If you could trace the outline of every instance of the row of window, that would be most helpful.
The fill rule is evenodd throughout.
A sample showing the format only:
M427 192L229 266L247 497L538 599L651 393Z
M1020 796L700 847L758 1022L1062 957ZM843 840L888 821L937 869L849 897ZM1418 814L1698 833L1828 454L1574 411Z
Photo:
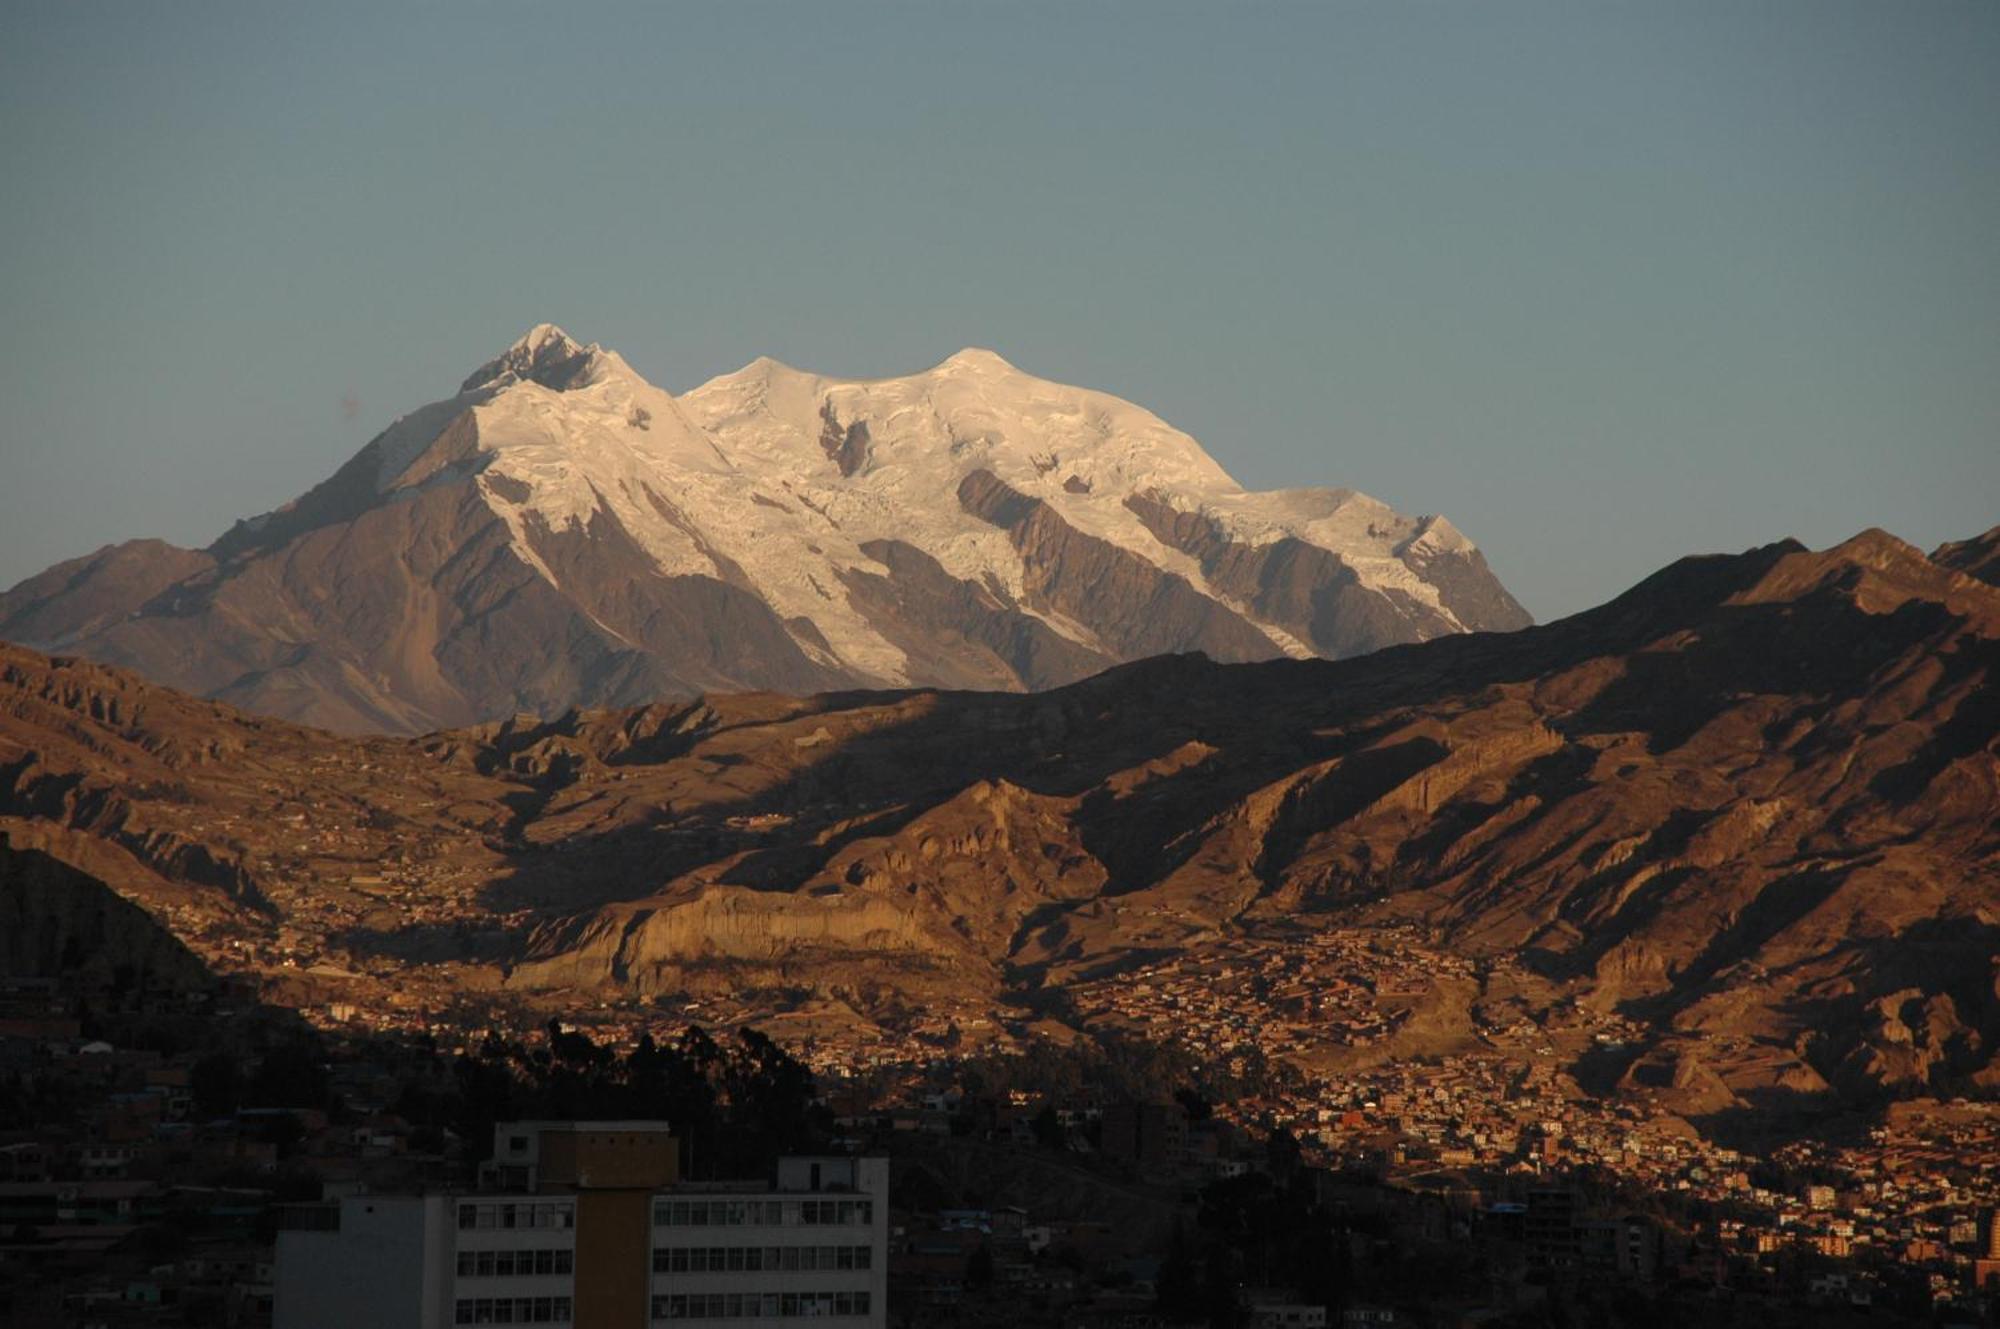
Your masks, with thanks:
M653 1251L653 1271L658 1273L756 1272L771 1271L870 1269L872 1260L871 1246L687 1247L660 1248Z
M757 1318L814 1318L867 1316L870 1312L870 1293L865 1291L845 1292L677 1294L652 1298L652 1317L657 1321Z
M558 1297L483 1298L460 1299L455 1302L455 1323L460 1325L515 1324L569 1324L572 1319L572 1298Z
M573 1269L573 1250L566 1248L557 1249L460 1251L457 1256L457 1273L459 1277L524 1276L570 1274Z
M716 1198L656 1200L653 1219L656 1226L779 1226L853 1224L866 1225L872 1222L873 1202L867 1199L815 1200L753 1200Z
M458 1228L463 1229L570 1228L574 1226L573 1204L569 1203L482 1202L461 1204L458 1210Z

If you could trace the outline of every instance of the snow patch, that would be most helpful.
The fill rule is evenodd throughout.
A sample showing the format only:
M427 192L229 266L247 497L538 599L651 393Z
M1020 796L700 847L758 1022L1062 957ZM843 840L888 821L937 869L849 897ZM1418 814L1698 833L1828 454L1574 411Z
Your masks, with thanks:
M462 410L474 411L480 494L508 526L516 554L553 584L557 580L527 539L530 521L572 531L607 510L664 575L723 576L731 564L782 619L810 619L840 666L888 682L911 682L907 657L850 605L838 578L843 571L882 572L860 546L894 539L921 549L957 579L1000 587L1019 605L1026 592L1023 561L1006 533L960 508L958 484L975 469L1044 504L1077 531L1106 541L1220 599L1193 557L1162 545L1124 501L1134 493L1156 493L1176 509L1204 514L1231 540L1256 546L1291 537L1335 552L1368 587L1415 602L1437 617L1439 632L1459 626L1412 563L1474 547L1442 517L1410 518L1354 490L1326 488L1247 492L1190 437L1139 406L1107 394L1036 378L989 350L965 348L918 375L870 380L831 380L764 357L676 398L644 380L613 351L578 343L553 324L539 324L468 378L459 395L404 416L374 441L379 490L392 489ZM849 475L821 443L829 421L867 429L867 458ZM1305 643L1231 603L1290 655L1311 655ZM1101 645L1086 625L1038 614L1056 633L1094 648Z

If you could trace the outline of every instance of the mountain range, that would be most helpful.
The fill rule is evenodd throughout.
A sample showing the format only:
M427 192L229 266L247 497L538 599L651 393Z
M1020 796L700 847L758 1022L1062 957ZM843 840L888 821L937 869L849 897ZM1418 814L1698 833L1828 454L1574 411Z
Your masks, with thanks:
M86 660L0 647L0 831L96 876L152 912L215 967L315 995L437 1011L465 1001L626 1002L760 992L862 1026L902 1010L1063 1012L1062 994L1160 955L1222 955L1241 938L1405 927L1474 965L1402 1053L1464 1051L1516 1018L1552 1028L1582 1012L1625 1020L1630 1032L1572 1069L1686 1109L2000 1089L2000 528L1927 554L1878 531L1816 553L1792 542L1675 563L1599 609L1514 633L1449 634L1344 660L1153 657L1037 694L933 689L730 695L499 721L413 738L348 739L175 692Z
M342 732L416 733L527 714L551 718L575 706L634 705L719 691L815 692L856 686L1046 690L1147 655L1199 651L1220 662L1351 656L1393 644L1529 623L1474 545L1441 516L1411 518L1351 489L1244 490L1189 437L1125 400L1032 377L987 350L964 350L919 375L865 382L822 378L764 358L676 398L646 382L617 354L542 324L468 376L453 395L404 415L315 488L197 550L137 539L55 566L0 595L0 639L124 666L181 691Z

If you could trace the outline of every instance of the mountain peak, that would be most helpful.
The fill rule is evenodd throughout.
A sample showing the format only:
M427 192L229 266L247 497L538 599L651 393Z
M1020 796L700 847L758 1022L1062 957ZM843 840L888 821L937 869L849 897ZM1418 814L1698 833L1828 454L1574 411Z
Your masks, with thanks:
M1819 592L1835 591L1869 613L1890 613L1912 598L1934 601L1950 606L1955 612L1974 614L1983 624L1995 624L1997 606L1984 588L1954 576L1955 569L1926 557L1921 550L1879 528L1871 528L1820 552L1796 547L1779 559L1755 584L1733 597L1732 603L1749 604L1801 599Z
M1004 373L1018 372L1016 367L997 353L989 349L966 346L936 366L934 372Z
M520 335L520 339L508 347L508 352L527 352L533 354L546 346L559 346L565 350L583 350L578 340L551 322L539 322Z
M760 355L740 369L720 378L728 381L759 382L806 379L815 377L809 373L768 355Z
M896 377L837 380L762 358L677 396L649 383L613 351L538 321L470 375L457 393L403 414L305 495L234 528L203 554L127 557L55 573L0 605L0 638L11 621L65 648L147 663L195 689L346 727L414 730L492 716L714 691L858 687L1041 688L1069 682L1126 659L1198 649L1221 661L1318 654L1335 657L1470 629L1506 630L1529 622L1469 543L1440 518L1419 520L1347 489L1247 492L1189 435L1118 396L1040 378L977 346Z
M1979 536L1940 545L1930 556L1933 562L2000 587L2000 526L1995 526Z
M485 387L509 373L517 380L532 381L561 392L585 379L593 360L604 353L597 344L581 345L554 323L537 323L497 357L480 366L460 385L461 394Z

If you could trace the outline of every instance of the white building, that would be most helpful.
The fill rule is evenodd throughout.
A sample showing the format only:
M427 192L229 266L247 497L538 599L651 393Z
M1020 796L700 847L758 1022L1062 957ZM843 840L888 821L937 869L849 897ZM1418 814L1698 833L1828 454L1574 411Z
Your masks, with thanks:
M644 1329L655 1324L727 1323L745 1329L815 1319L858 1328L887 1325L887 1160L791 1157L780 1161L774 1183L679 1184L675 1142L660 1123L537 1123L512 1123L497 1128L495 1159L481 1171L487 1189L467 1193L349 1196L334 1204L295 1207L286 1214L278 1238L274 1329L438 1329L459 1325L571 1325L583 1329Z
M382 1329L437 1329L456 1324L575 1325L575 1201L534 1195L433 1195L415 1196L363 1195L345 1197L333 1206L300 1206L287 1215L278 1235L273 1325L288 1329L331 1329L365 1325Z
M775 1188L680 1189L653 1199L651 1316L654 1321L674 1323L726 1320L742 1325L779 1324L802 1318L834 1318L856 1325L886 1325L888 1164L881 1158L789 1158L780 1161Z

